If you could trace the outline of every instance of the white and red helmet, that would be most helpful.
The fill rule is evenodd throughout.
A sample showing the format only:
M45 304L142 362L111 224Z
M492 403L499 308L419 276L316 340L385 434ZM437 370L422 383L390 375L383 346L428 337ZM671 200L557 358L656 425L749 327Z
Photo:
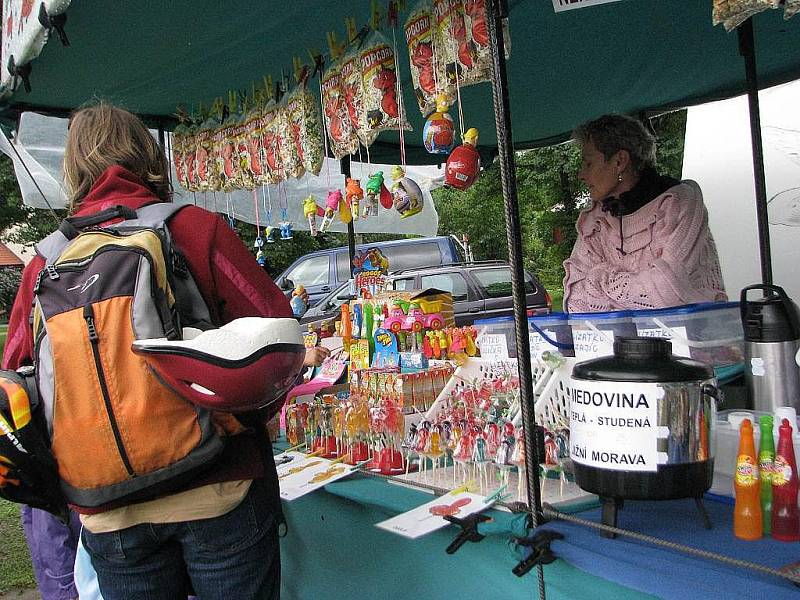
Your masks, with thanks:
M299 324L293 318L271 318L248 317L235 320L221 328L205 331L185 327L183 340L149 339L134 341L132 349L145 360L163 382L184 398L206 408L230 412L240 412L266 407L280 399L296 384L302 369L305 351Z

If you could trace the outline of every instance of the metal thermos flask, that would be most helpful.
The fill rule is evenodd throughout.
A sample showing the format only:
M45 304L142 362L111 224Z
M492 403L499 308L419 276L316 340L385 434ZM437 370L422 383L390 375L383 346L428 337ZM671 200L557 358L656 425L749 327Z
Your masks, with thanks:
M800 370L795 360L800 343L800 313L796 305L778 285L758 284L745 287L741 293L741 312L745 344L745 373L748 390L756 411L774 412L776 407L791 406L800 410ZM747 293L752 290L762 290L766 295L754 300L747 300Z

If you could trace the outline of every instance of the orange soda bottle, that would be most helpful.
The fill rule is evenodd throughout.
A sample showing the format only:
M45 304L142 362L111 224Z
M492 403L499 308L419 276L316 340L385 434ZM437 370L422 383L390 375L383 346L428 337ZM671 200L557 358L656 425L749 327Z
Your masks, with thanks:
M748 419L744 419L740 427L740 440L736 466L735 481L734 535L740 539L749 540L755 540L762 537L762 519L758 464L755 448L752 422Z

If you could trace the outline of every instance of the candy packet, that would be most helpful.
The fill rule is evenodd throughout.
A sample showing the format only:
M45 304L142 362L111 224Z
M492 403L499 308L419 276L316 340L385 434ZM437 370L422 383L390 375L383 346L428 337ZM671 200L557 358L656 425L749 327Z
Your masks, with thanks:
M737 27L749 18L758 13L771 8L777 8L781 0L714 0L712 10L712 21L714 25L722 24L728 32Z

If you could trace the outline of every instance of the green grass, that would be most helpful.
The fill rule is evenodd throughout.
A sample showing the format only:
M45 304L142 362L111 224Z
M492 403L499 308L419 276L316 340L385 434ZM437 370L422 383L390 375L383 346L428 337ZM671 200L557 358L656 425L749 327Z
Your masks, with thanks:
M563 290L558 289L556 290L550 291L552 302L552 312L563 312L562 304L563 306Z
M0 595L13 588L36 588L36 583L28 550L24 537L19 515L19 505L0 499L0 539L2 543L0 547Z

